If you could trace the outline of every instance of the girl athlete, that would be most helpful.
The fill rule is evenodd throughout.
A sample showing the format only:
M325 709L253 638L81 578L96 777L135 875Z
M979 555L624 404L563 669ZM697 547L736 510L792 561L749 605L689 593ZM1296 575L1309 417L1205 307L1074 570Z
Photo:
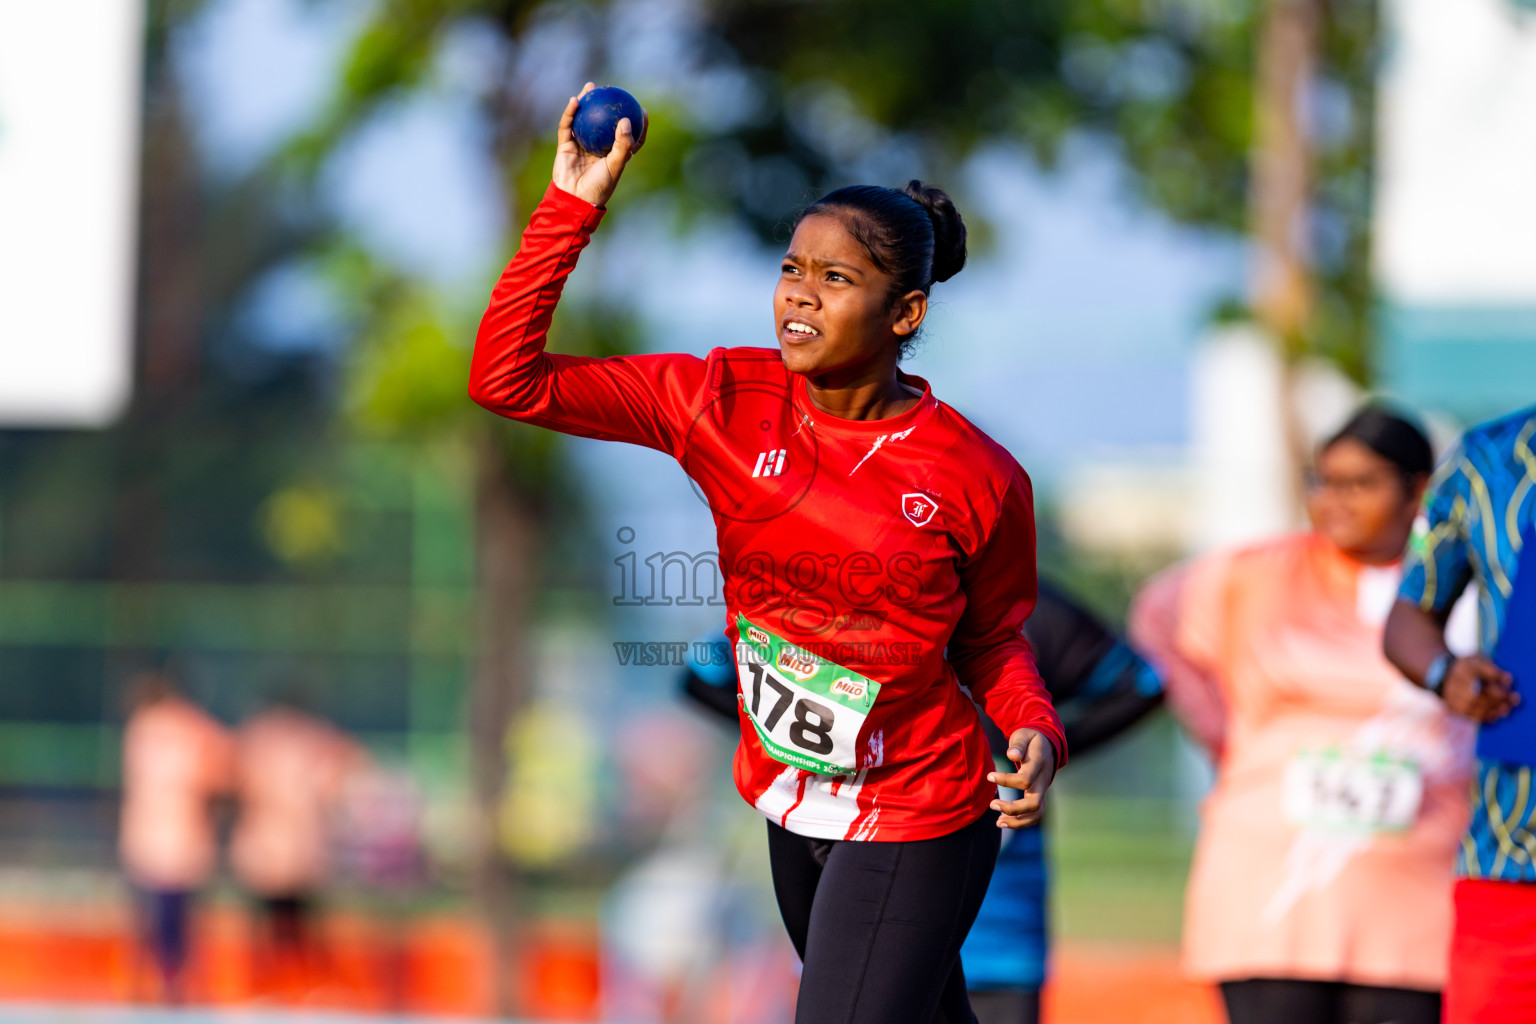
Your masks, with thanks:
M904 191L865 186L837 190L808 208L794 231L773 298L779 349L716 348L704 359L678 354L593 359L546 353L543 342L561 291L641 137L623 120L606 158L581 152L572 137L576 97L561 118L553 180L495 291L477 336L469 393L492 412L574 434L641 444L674 455L706 496L716 522L730 633L739 666L741 739L733 768L739 792L768 818L770 860L781 914L804 966L797 1004L797 1024L972 1021L958 954L990 879L1002 828L1038 822L1046 790L1066 754L1062 728L1020 629L1036 597L1032 495L1028 477L1008 453L934 396L925 381L900 373L897 362L925 319L930 286L957 273L965 259L963 222L944 192L913 183ZM962 685L1008 733L1013 772L995 772L977 712ZM1019 800L1001 801L997 784L1022 791Z
M1187 894L1183 957L1190 973L1219 982L1232 1024L1304 1021L1326 1024L1437 1024L1451 932L1453 864L1466 819L1473 736L1470 724L1400 677L1381 654L1384 622L1397 592L1403 554L1432 464L1431 446L1415 426L1383 409L1366 408L1321 448L1307 501L1315 530L1201 558L1150 583L1131 610L1131 637L1159 664L1174 711L1189 720L1217 756L1217 779L1205 806Z

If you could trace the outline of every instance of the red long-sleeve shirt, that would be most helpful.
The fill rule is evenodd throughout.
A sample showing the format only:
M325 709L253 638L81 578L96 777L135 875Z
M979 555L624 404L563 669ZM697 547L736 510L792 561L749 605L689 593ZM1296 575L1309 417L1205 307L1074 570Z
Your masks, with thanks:
M604 212L551 185L496 288L478 332L469 386L473 400L498 414L576 435L645 445L676 457L706 497L714 515L731 639L775 644L767 683L750 663L742 662L742 735L735 761L735 780L744 799L791 831L811 837L897 841L942 836L976 820L995 796L987 741L963 683L1001 728L1040 730L1065 760L1064 733L1020 629L1036 602L1035 539L1030 480L1010 454L911 377L923 396L910 410L889 419L857 421L831 416L811 403L805 379L786 370L776 349L716 348L705 358L668 353L595 359L545 352L546 334L563 285Z

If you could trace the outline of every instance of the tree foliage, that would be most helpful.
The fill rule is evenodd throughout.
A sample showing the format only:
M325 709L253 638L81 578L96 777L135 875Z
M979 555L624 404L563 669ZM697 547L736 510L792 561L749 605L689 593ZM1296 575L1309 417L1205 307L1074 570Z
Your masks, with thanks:
M781 234L786 217L823 190L856 179L895 181L907 175L946 176L979 147L1021 145L1047 168L1073 133L1091 132L1114 142L1145 201L1185 223L1239 232L1247 219L1256 31L1263 0L910 0L895 4L880 0L716 0L640 9L667 24L672 40L659 58L636 52L648 26L634 5L556 0L384 0L353 45L327 112L289 154L313 166L379 107L430 81L446 40L466 31L496 38L505 63L480 97L510 193L525 210L545 184L552 122L564 97L589 78L604 82L622 71L653 113L651 137L625 191L664 191L684 210L728 211L769 240ZM1309 235L1319 297L1307 346L1364 375L1370 301L1368 228L1376 0L1320 0L1323 22L1317 85L1305 98L1320 170Z
M1241 231L1248 220L1256 41L1264 5L1260 0L1053 0L1024 4L977 0L923 0L893 5L874 0L786 4L757 0L718 0L709 7L709 30L720 67L745 67L762 92L753 117L699 146L708 156L690 155L688 166L723 168L687 179L691 187L722 196L761 230L807 186L811 192L882 167L867 154L883 142L917 155L939 174L983 145L1011 142L1027 147L1042 165L1051 166L1064 139L1077 132L1092 132L1114 142L1146 201L1184 223ZM1319 301L1305 345L1364 376L1369 328L1369 206L1377 29L1375 0L1319 0L1321 46L1313 90L1296 101L1304 105L1320 172L1308 232ZM762 173L775 165L796 172Z

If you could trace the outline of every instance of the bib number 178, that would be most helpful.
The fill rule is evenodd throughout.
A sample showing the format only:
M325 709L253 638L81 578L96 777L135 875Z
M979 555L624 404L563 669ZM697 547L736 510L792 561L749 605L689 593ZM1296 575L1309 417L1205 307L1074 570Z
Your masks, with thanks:
M824 756L833 752L832 730L836 722L836 713L833 708L808 696L796 697L795 691L762 665L751 662L747 667L752 679L750 713L770 733L774 733L792 704L794 716L787 729L787 738L796 747L808 753ZM764 715L763 708L765 687L770 691L771 706Z
M823 775L843 775L859 770L858 740L880 690L879 683L779 637L739 615L737 623L740 635L737 657L743 708L766 754L786 765Z

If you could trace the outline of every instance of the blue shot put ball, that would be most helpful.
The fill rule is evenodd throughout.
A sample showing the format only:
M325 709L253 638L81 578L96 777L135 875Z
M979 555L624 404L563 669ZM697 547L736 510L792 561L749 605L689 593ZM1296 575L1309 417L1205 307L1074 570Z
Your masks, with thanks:
M643 115L641 106L631 94L620 88L608 86L593 89L579 100L573 126L575 141L587 152L600 156L606 156L614 146L618 122L629 117L633 133L638 137L643 128Z

